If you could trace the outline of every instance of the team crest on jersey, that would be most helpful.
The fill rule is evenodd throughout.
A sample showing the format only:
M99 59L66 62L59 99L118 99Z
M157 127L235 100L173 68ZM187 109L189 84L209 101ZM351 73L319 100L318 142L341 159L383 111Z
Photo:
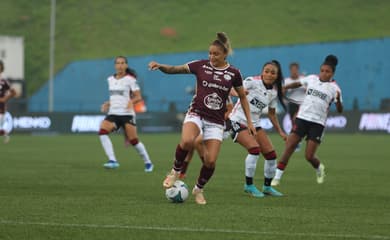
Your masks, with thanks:
M230 81L232 77L230 75L226 74L225 73L224 78L225 80Z
M221 97L219 97L217 93L213 93L208 95L204 98L204 103L209 109L214 110L218 110L222 109L223 106L223 102Z

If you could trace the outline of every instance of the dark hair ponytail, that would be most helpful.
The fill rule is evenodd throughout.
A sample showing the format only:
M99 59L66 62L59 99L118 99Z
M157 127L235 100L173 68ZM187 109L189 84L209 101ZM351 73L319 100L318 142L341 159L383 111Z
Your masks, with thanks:
M126 69L126 73L134 77L135 78L137 78L137 74L135 70L129 67Z
M334 73L336 71L336 67L338 63L338 58L334 55L328 55L325 59L322 65L326 65L331 67Z

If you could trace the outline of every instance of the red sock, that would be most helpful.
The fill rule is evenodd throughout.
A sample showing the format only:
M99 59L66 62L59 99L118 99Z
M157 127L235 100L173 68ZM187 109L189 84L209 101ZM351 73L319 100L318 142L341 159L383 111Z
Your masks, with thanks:
M175 156L174 166L173 167L175 171L180 171L187 154L188 154L188 151L181 148L180 145L181 144L178 144L176 149Z
M281 162L280 161L277 165L277 168L280 170L284 170L285 169L287 165Z
M214 172L215 168L209 168L204 165L203 165L200 172L200 176L198 178L197 184L196 184L198 188L203 188L204 186L209 180L212 176Z

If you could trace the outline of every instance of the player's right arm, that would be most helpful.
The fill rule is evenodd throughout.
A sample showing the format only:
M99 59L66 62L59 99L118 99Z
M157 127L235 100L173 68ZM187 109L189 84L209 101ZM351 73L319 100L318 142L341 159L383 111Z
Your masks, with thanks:
M153 61L148 64L150 70L159 70L165 73L170 74L189 73L191 73L187 64L174 66L171 65L161 64L157 62Z
M111 102L108 101L104 102L101 106L101 112L103 113L107 113L109 109L110 105L110 103Z
M336 108L338 112L338 113L342 113L343 111L343 106L341 97L341 93L342 92L338 91L336 93L335 105L336 103Z
M284 86L283 89L285 91L289 89L297 88L303 85L302 84L301 82L293 82L295 83L291 83Z

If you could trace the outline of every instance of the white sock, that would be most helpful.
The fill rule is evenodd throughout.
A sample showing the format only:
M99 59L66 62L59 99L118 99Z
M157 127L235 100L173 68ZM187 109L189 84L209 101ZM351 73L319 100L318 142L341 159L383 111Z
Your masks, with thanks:
M138 153L144 161L145 164L150 163L152 163L144 145L142 142L137 143L139 144L134 145L135 148Z
M246 177L251 177L252 179L255 175L256 168L257 162L259 156L258 155L248 154L245 160L245 173Z
M276 171L274 179L276 179L280 180L281 179L284 172L284 170L281 170L277 168Z
M109 160L117 161L116 157L115 156L112 143L108 135L100 135L100 140L104 150Z
M272 159L274 160L265 160L264 163L264 174L265 178L274 178L276 169L276 159Z

